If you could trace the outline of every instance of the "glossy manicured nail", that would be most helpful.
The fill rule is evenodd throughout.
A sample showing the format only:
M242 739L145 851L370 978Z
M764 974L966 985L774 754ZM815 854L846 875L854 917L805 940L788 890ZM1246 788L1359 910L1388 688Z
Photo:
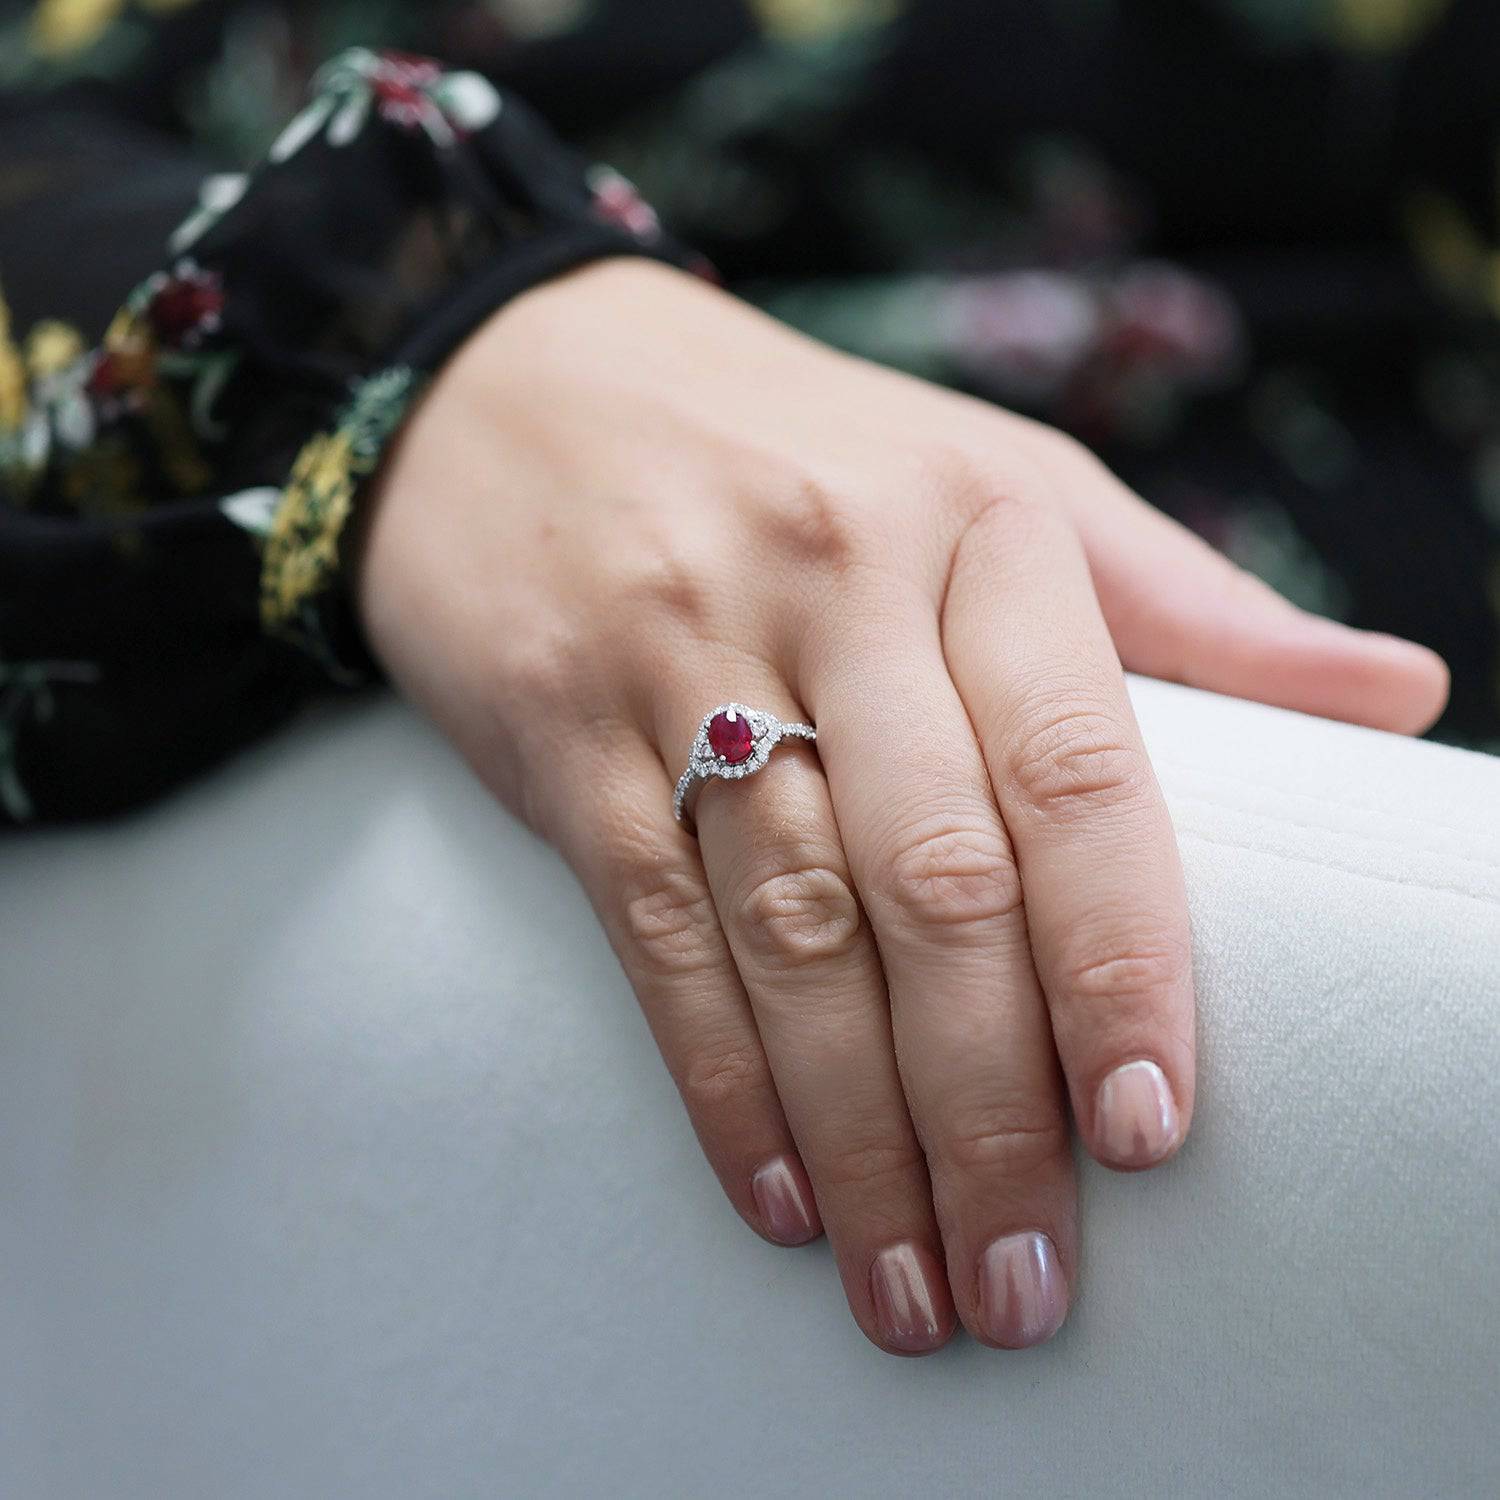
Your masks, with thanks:
M1008 1235L995 1240L982 1255L980 1266L980 1317L986 1335L1002 1347L1016 1349L1030 1347L1051 1338L1067 1316L1068 1293L1054 1244L1047 1235L1033 1231Z
M1137 1167L1151 1165L1168 1155L1179 1140L1179 1118L1172 1092L1159 1065L1140 1059L1117 1068L1107 1076L1100 1087L1097 1104L1096 1127L1100 1158L1115 1166Z
M821 1229L806 1193L786 1157L778 1156L759 1168L751 1179L752 1195L767 1231L783 1245L800 1245L815 1237Z
M924 1265L924 1256L917 1246L908 1243L887 1248L876 1257L871 1270L871 1290L882 1341L891 1348L912 1353L935 1349L945 1341L944 1319L939 1312L939 1301L947 1299L935 1290L936 1267Z

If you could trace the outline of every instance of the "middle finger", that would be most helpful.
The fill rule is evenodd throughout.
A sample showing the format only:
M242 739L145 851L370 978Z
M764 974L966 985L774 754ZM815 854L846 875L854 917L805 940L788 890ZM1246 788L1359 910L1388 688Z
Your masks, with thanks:
M803 691L820 716L819 741L852 867L873 923L891 995L896 1050L907 1099L928 1159L953 1293L966 1326L982 1341L1013 1349L1049 1339L1067 1315L1070 1271L1076 1263L1076 1207L1067 1113L1045 1002L1031 960L1017 868L977 741L943 659L935 605L917 590L887 580L879 596L841 614L840 635L814 651L813 678Z

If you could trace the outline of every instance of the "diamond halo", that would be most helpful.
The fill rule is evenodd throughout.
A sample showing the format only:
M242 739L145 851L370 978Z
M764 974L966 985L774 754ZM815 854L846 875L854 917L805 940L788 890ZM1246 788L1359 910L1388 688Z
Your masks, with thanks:
M692 831L694 826L686 804L690 794L700 782L713 778L732 780L753 774L764 768L774 748L784 737L816 741L816 731L811 724L782 721L769 713L735 701L719 705L704 716L694 740L687 765L676 786L673 808L675 819ZM743 743L743 725L748 725L750 740L748 749L741 756L734 753ZM722 753L714 744L724 746Z

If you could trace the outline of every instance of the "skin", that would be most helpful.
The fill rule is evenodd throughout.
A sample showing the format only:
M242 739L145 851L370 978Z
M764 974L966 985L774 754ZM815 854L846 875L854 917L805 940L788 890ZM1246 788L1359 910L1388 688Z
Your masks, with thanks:
M782 1157L810 1212L803 1239L827 1231L855 1321L893 1354L937 1348L960 1322L983 1343L1018 1344L985 1319L980 1258L996 1237L1039 1230L1052 1239L1066 1293L1075 1285L1079 1243L1069 1116L1089 1151L1116 1168L1155 1165L1110 1148L1098 1113L1101 1083L1116 1066L1146 1059L1161 1068L1178 1111L1169 1157L1192 1119L1194 1040L1190 931L1174 835L1125 690L1122 668L1403 733L1428 727L1447 698L1446 667L1426 648L1308 616L1151 509L1070 438L1015 415L823 348L690 277L642 259L600 262L532 290L496 314L447 365L406 427L380 478L356 557L361 612L374 648L397 684L435 719L499 798L567 857L606 927L725 1194L753 1230L777 1240L751 1188L756 1170ZM696 840L672 820L671 792L704 712L731 698L818 725L817 749L788 741L758 776L702 787ZM897 1337L876 1302L871 1267L892 1247L926 1284L927 1331Z

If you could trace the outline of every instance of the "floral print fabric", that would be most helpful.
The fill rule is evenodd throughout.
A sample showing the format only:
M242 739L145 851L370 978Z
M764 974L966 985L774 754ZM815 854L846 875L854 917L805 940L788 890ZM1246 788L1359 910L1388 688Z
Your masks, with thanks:
M0 815L14 821L102 812L149 796L274 722L320 686L357 684L374 674L351 610L343 567L346 531L360 492L427 375L492 309L536 281L603 254L649 254L691 266L621 175L569 152L525 107L479 74L406 53L358 48L341 52L315 73L309 101L277 134L253 171L205 176L165 239L165 260L133 285L95 343L73 324L48 317L26 332L0 299ZM46 110L26 116L33 167L55 152ZM33 18L60 51L61 9ZM45 264L33 272L45 291L57 279Z
M1500 22L1484 0L497 0L0 0L0 816L90 813L141 799L249 739L314 693L371 675L342 587L339 539L386 439L446 351L521 284L591 255L634 250L695 263L660 226L704 250L730 287L820 338L1055 422L1092 444L1138 490L1304 604L1355 623L1407 633L1442 650L1456 671L1443 738L1500 748L1500 109L1491 83ZM522 98L570 143L560 148Z

